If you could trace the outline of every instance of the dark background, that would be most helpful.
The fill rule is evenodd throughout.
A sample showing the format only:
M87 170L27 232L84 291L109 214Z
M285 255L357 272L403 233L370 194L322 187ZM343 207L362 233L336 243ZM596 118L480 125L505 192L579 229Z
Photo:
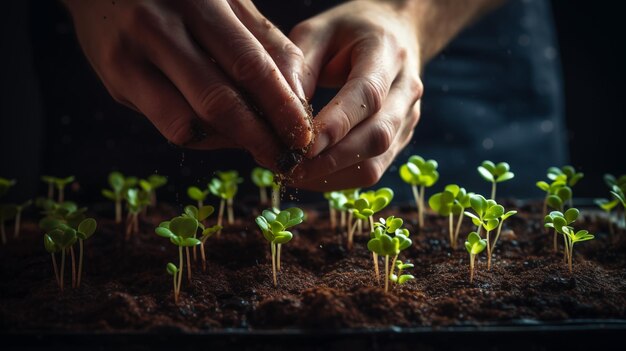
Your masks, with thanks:
M83 56L76 42L71 23L64 10L56 1L42 1L32 2L12 1L6 3L2 25L2 65L0 137L1 153L0 176L19 179L19 186L10 194L14 199L32 196L32 189L44 190L38 179L40 174L66 175L77 173L83 183L106 185L106 174L102 173L103 163L107 170L119 169L126 173L142 176L168 169L171 164L178 165L175 172L167 171L171 183L162 196L178 202L186 199L184 189L189 185L206 183L216 169L234 168L243 163L253 164L248 156L240 152L223 151L206 153L179 149L167 143L145 118L121 106L114 104ZM587 175L575 191L578 197L606 197L606 189L601 179L603 173L626 174L623 136L625 132L623 87L626 56L622 33L622 14L616 7L591 5L585 1L553 1L553 6L562 62L566 101L566 121L569 132L570 162ZM91 201L100 191L92 186L90 190L76 188L71 198ZM95 156L87 151L91 148L106 150L105 155ZM540 197L541 192L533 190L527 197ZM294 22L305 14L295 11L293 15ZM249 180L242 191L252 190Z

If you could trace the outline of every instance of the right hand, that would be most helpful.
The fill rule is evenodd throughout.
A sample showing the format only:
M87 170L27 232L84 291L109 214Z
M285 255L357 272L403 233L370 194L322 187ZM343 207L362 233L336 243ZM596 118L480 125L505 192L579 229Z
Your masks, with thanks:
M259 164L275 170L277 156L286 148L298 149L307 146L313 138L311 125L301 101L312 94L314 86L302 86L303 77L308 74L301 51L261 14L250 1L239 0L187 1L157 1L65 0L73 18L78 38L87 57L107 89L115 100L146 115L161 133L174 144L199 149L238 147L248 150ZM245 95L259 111L249 105Z

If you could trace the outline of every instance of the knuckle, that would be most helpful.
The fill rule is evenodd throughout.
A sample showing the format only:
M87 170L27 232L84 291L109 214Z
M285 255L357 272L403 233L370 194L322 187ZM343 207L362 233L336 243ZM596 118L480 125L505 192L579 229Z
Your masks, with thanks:
M338 166L337 160L335 157L332 153L327 153L327 154L320 156L322 162L323 168L319 168L321 169L325 169L327 173L330 173L336 170L337 170Z
M291 42L287 41L283 46L282 50L284 54L286 54L289 58L298 62L303 62L304 60L304 55L301 49Z
M361 86L363 97L367 105L373 113L379 111L382 107L383 101L386 95L385 90L385 85L381 78L373 77L361 77L357 79L357 83Z
M188 122L183 118L172 118L165 126L162 132L168 141L175 145L179 146L183 146L190 141L190 128Z
M413 101L414 102L418 100L423 96L424 88L423 84L421 80L418 76L413 77L409 78L408 84L408 88L411 94L411 97Z
M233 62L231 70L235 81L242 82L247 82L256 80L261 77L266 76L270 68L270 61L268 56L261 48L248 48L250 49L243 50Z
M351 128L351 122L349 117L346 111L342 108L339 108L337 118L333 120L335 122L331 124L326 124L325 133L328 137L331 145L335 144L340 140L346 135L347 135Z
M375 156L379 155L387 151L391 146L393 141L394 135L394 128L388 120L381 119L379 123L376 124L372 131L370 138L370 147L372 155Z
M295 38L299 38L304 37L309 35L309 33L313 32L315 28L315 26L313 22L309 20L298 23L290 32L290 37Z
M207 87L200 95L199 99L198 112L201 117L206 119L219 118L234 113L242 103L236 91L224 84L214 84Z

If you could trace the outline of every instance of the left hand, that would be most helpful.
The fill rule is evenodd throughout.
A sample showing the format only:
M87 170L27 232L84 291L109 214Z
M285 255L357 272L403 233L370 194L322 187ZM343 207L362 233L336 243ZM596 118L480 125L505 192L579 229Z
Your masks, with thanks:
M420 99L423 89L419 74L420 67L419 46L415 20L395 2L351 1L305 21L296 26L289 37L303 51L306 63L318 85L326 87L340 87L338 94L322 109L314 120L318 133L317 137L304 162L295 169L293 186L311 190L322 191L371 186L377 182L396 156L409 142L420 115Z

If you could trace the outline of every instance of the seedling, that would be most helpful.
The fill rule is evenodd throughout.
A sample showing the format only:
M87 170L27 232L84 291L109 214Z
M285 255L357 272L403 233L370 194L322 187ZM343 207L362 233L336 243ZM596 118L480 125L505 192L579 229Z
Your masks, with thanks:
M15 216L14 235L15 238L18 238L20 233L21 227L21 218L23 210L27 208L32 205L32 200L29 200L21 204L15 206L16 212Z
M187 193L189 197L197 202L197 207L200 208L204 206L204 202L209 193L209 192L208 188L204 190L201 189L195 186L192 186L187 189Z
M334 231L337 227L337 211L341 212L343 216L342 225L345 225L345 210L344 206L348 200L346 196L343 192L339 191L325 192L324 195L325 199L327 199L329 208L329 212L330 228Z
M465 247L467 251L470 255L470 283L473 283L474 274L475 270L475 259L476 255L480 254L487 246L488 241L481 238L477 232L471 232L468 236L465 242Z
M108 177L108 182L111 188L111 189L102 189L102 195L106 198L114 202L115 206L115 223L122 223L122 202L125 196L128 189L135 186L137 183L137 178L133 177L124 177L123 173L117 172L111 172Z
M378 256L385 256L385 276L384 291L388 292L389 283L393 272L393 269L396 265L396 261L400 252L411 246L412 242L409 238L409 233L407 229L401 227L403 223L402 219L391 216L386 219L382 219L377 223L370 223L374 229L367 244L368 250L372 252L375 265L375 272L377 280L379 282L378 261ZM392 271L390 271L389 261L389 257L392 257L391 267Z
M80 287L82 273L83 267L83 256L84 246L83 242L88 239L94 234L97 227L97 223L95 219L91 218L86 218L79 224L77 230L76 234L78 239L79 247L79 262L78 267L76 287Z
M352 211L353 216L356 217L354 224L349 224L347 248L352 250L353 242L353 236L359 221L369 221L371 233L375 230L374 225L373 215L386 207L391 201L394 195L393 191L389 188L382 188L375 191L369 191L361 193L354 203L347 202L344 206Z
M234 222L233 199L237 192L238 188L238 184L242 182L242 178L240 178L237 171L229 171L223 172L219 171L215 173L219 176L212 179L208 186L211 193L221 199L217 224L222 227L222 222L225 204L227 204L228 219L228 223L232 225Z
M201 235L200 240L201 244L199 245L201 253L203 271L207 270L206 269L206 264L205 243L210 237L221 229L221 227L217 225L210 227L205 227L203 223L214 211L214 207L209 205L198 208L194 206L187 206L185 207L183 216L187 216L196 219L198 222L198 226L201 231ZM194 260L196 257L196 246L194 246Z
M562 211L564 206L564 202L572 197L572 193L571 188L567 184L567 180L565 175L558 175L550 184L544 181L540 181L536 183L537 187L544 191L546 195L544 199L543 206L542 214L544 217L547 213L547 209L548 205L554 209Z
M49 176L42 176L41 180L48 184L48 199L52 199L54 195L54 189L56 188L58 196L57 197L57 203L63 203L64 201L65 187L70 183L74 182L75 178L74 176L70 176L65 178L60 178Z
M264 237L270 244L270 250L272 261L272 273L274 286L277 286L277 270L280 271L281 264L280 261L281 246L291 240L293 236L291 232L286 230L302 222L304 218L304 212L298 208L294 207L279 211L273 208L263 211L261 216L256 217L256 222L262 232Z
M46 250L51 254L56 281L62 293L64 289L64 275L65 269L66 251L73 246L77 239L76 230L66 226L62 228L56 228L44 235L44 245ZM61 252L61 264L59 270L56 262L55 253ZM74 274L72 274L72 278L74 278Z
M612 236L614 233L613 222L611 217L611 213L614 208L619 204L619 200L617 199L610 200L606 199L595 199L595 203L603 210L606 212L608 220L609 232Z
M464 209L471 207L470 200L473 193L469 193L464 189L455 184L451 184L446 186L443 192L435 194L429 198L429 204L432 209L440 215L449 217L449 236L451 248L456 251L457 246L458 236L464 215ZM456 227L454 227L454 215L458 215Z
M570 226L578 219L579 215L579 210L575 208L571 208L563 213L559 211L553 211L548 215L544 218L544 225L546 228L550 228L554 229L553 240L553 251L555 254L558 250L557 232L564 235L564 260L568 261L567 260L568 251L567 248L567 241L565 235L565 233L562 228L566 226Z
M6 221L15 218L17 211L17 207L12 204L0 204L0 235L3 245L5 245L7 240L6 237L6 224L5 226Z
M142 189L147 192L149 196L151 206L156 206L157 201L156 190L157 189L167 184L167 177L156 174L152 174L147 179L143 179L139 180L139 184Z
M402 274L403 270L414 268L414 265L408 262L404 263L400 260L396 260L395 268L398 270L398 274L394 274L393 269L389 279L393 283L398 285L402 285L407 282L416 278L410 274Z
M484 228L486 232L485 236L488 258L488 271L491 267L491 258L493 250L494 240L493 245L490 241L490 232L497 228L501 229L500 220L505 214L503 206L499 205L492 199L487 200L481 195L474 194L470 199L471 208L475 211L475 214L465 210L465 215L469 216L474 224L477 225L477 234L480 234L482 229ZM513 214L506 213L506 219L507 218L517 212L513 211ZM496 241L499 235L499 230L496 239Z
M495 200L496 194L496 184L509 180L514 178L514 173L510 172L510 168L509 164L505 162L501 162L496 165L492 161L486 160L477 168L479 173L484 179L492 184L491 199Z
M594 239L594 235L590 234L587 230L580 230L576 232L568 226L564 226L562 229L567 239L568 259L568 264L570 275L573 271L572 268L573 252L574 244L578 242L588 241Z
M174 294L174 302L178 303L182 282L182 273L184 270L183 251L183 247L186 248L187 256L187 264L190 266L189 247L194 247L201 244L201 241L195 238L200 223L194 218L187 216L174 217L171 221L162 222L155 230L156 234L162 237L168 238L171 242L179 248L179 265L175 266L172 262L167 264L166 271L173 276ZM188 269L189 275L190 270Z
M126 220L125 236L126 240L130 239L130 236L139 232L139 214L143 212L146 207L150 204L149 194L142 190L135 188L129 188L126 193L126 198L127 208L128 212Z
M409 158L407 163L402 165L399 170L400 176L404 182L408 183L411 187L418 211L418 223L420 228L424 227L424 209L425 188L433 186L439 178L439 174L437 170L439 164L434 160L425 161L421 156L414 155Z
M610 174L604 174L604 180L609 189L611 199L597 199L595 203L608 213L609 231L613 234L613 222L611 212L614 208L618 208L621 203L624 224L626 225L626 205L624 201L626 199L624 194L626 191L626 175L622 175L618 178Z
M267 188L272 187L272 189L278 185L274 181L274 174L270 170L258 167L255 167L252 172L251 177L253 183L259 188L260 204L268 204Z

